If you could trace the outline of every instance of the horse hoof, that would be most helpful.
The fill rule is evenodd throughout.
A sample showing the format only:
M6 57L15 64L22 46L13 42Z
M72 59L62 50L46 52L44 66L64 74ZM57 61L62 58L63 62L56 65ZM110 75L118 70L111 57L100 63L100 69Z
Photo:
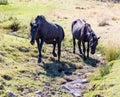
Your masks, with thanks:
M52 54L54 55L52 56L57 57L57 54L55 53Z
M58 63L60 63L59 59L57 62Z
M83 54L81 51L80 54Z
M60 63L60 59L59 60L58 58L57 63Z
M38 59L38 63L41 63L42 60L40 59Z
M83 56L83 60L86 60L88 58L85 56Z

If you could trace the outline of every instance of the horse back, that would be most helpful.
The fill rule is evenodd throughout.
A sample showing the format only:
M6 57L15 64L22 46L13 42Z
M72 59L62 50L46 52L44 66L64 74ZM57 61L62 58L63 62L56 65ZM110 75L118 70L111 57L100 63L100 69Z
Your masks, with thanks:
M45 22L43 26L42 24L41 31L46 43L50 44L54 41L57 40L62 41L63 40L65 35L64 36L64 31L62 27L60 25L52 23L46 22L46 24Z
M54 24L57 26L58 31L58 35L61 41L64 39L65 35L63 28L59 25L58 24Z
M81 31L83 27L85 24L86 23L82 20L78 19L74 21L73 20L71 28L73 37L77 39L79 39L81 36Z

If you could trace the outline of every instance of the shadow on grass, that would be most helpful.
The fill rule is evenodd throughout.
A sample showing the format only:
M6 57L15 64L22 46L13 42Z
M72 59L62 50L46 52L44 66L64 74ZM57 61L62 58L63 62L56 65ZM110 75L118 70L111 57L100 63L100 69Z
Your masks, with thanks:
M96 59L94 59L90 57L86 59L83 58L84 64L85 62L88 66L89 65L93 67L96 67L97 65L100 61Z
M65 75L63 74L70 75L76 70L76 66L74 64L67 62L63 61L61 62L57 62L53 61L49 63L42 62L44 63L41 65L40 66L47 72L45 73L40 73L45 75L47 76L54 77L52 78L57 77L62 77Z

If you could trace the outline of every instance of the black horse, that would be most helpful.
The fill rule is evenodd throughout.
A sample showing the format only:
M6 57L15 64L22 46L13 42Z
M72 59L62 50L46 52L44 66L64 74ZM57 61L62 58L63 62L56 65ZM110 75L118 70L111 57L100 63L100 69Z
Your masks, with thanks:
M53 44L53 51L52 53L54 57L57 57L57 54L55 53L56 43L58 46L58 61L60 61L61 51L61 43L64 38L65 34L64 36L64 31L62 27L57 24L54 24L47 21L43 15L38 15L33 22L30 23L31 28L30 32L31 38L30 43L33 45L35 41L36 40L39 52L38 61L39 64L41 61L41 56L42 58L41 52L42 46L45 41L47 44Z
M75 47L76 43L75 39L79 40L78 41L78 46L80 54L84 53L83 54L83 55L86 60L85 53L86 51L85 42L87 42L87 57L89 57L89 46L91 49L91 54L94 54L95 53L96 47L98 44L98 39L101 37L97 37L94 32L91 28L90 24L89 24L85 22L87 21L78 19L72 22L72 28L71 26L72 30L73 42L73 53L75 53ZM82 53L81 47L81 43L82 42L83 47L83 51Z

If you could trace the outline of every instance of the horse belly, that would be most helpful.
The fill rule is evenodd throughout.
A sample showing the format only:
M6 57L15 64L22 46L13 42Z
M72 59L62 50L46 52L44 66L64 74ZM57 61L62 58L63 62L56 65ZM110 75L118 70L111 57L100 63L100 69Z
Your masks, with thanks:
M73 31L73 37L79 40L81 36L80 37L80 32L79 31L75 31L74 33Z
M54 40L55 41L57 40L54 38L47 38L46 40L45 38L45 43L49 44L53 44Z

